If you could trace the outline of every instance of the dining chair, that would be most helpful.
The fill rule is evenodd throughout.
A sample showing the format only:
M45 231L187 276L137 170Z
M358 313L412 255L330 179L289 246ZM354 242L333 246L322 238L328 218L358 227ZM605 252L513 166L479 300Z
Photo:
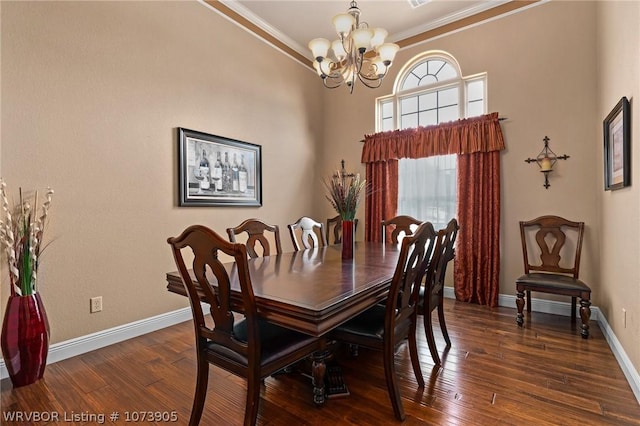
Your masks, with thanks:
M527 312L531 312L531 291L543 292L571 297L571 320L574 324L576 320L576 300L580 296L581 336L586 339L589 337L590 301L591 288L579 278L580 259L584 232L584 222L576 222L558 216L548 215L531 220L519 222L524 265L524 274L516 279L516 289L517 293L516 304L518 309L516 320L519 327L524 325L523 309L525 304L524 297L526 291ZM532 262L537 253L538 261ZM563 262L563 256L568 260Z
M292 241L295 251L317 247L322 247L327 245L327 240L323 224L308 217L302 217L294 223L288 225Z
M405 235L410 235L414 232L415 228L423 222L408 215L400 215L389 219L382 221L382 242L386 243L387 232L391 230L391 242L395 244L399 243L402 236Z
M455 243L459 227L457 220L453 217L448 223L446 227L438 231L437 241L432 258L430 268L426 276L425 283L420 290L419 307L419 311L423 316L424 327L428 345L431 355L435 365L440 365L441 361L437 349L433 332L432 314L437 308L438 314L438 319L443 337L447 348L451 346L451 341L447 331L444 313L443 292L445 282L447 267L451 261L455 258Z
M327 240L329 244L340 244L342 239L342 219L340 215L327 219L326 224L326 228ZM356 229L357 231L358 219L354 219L354 233ZM333 240L331 240L331 236L333 236Z
M194 426L199 424L206 397L210 363L236 375L247 379L247 389L244 425L255 425L257 417L260 394L261 380L289 365L307 357L320 348L320 339L277 326L258 316L248 265L247 250L245 244L228 242L209 228L193 224L176 237L168 238L183 284L188 294L194 321L197 359L197 376L195 393L189 425ZM235 263L231 273L238 280L242 295L243 319L235 320L231 300L231 280L227 270L218 257L219 252L234 257ZM208 303L213 325L207 325L201 302L200 292ZM188 269L183 256L184 250L192 260L192 272ZM198 288L193 282L191 272L198 282ZM216 283L216 288L212 288L212 282ZM219 388L224 389L224 383Z
M417 308L418 293L434 248L437 234L430 222L424 222L410 235L403 238L397 264L385 305L378 304L351 320L339 326L331 332L330 337L338 341L371 349L382 351L382 355L386 382L395 417L399 420L404 420L405 415L401 399L400 390L395 369L395 347L408 340L411 362L419 386L423 388L425 383L420 366L416 338Z
M268 256L272 255L270 242L265 233L270 233L270 237L275 245L276 254L281 254L282 252L280 233L278 225L270 225L258 219L253 218L245 220L239 225L233 228L226 228L230 242L236 242L236 236L243 233L247 234L246 244L248 254L250 258L254 258L261 257L256 250L258 243L262 249L262 256Z

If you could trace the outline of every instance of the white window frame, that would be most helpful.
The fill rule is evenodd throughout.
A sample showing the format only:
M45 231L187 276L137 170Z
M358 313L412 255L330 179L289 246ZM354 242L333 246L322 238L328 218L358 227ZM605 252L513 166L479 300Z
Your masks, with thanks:
M399 72L396 78L392 94L376 98L376 132L401 129L401 106L402 100L408 97L417 97L422 94L433 93L451 88L458 88L458 118L469 118L470 106L469 85L478 81L483 81L482 104L482 115L487 113L487 72L464 76L456 59L445 51L427 51L416 56L407 62ZM409 74L415 67L424 62L432 60L441 60L453 67L457 75L455 78L402 90L402 85ZM391 103L391 109L393 116L392 128L383 129L383 111L382 104ZM420 110L418 99L417 122L419 123ZM438 111L443 105L437 104ZM430 123L421 125L432 125Z
M427 93L458 86L459 106L460 118L468 117L468 84L480 80L484 81L483 90L483 111L487 112L487 72L467 76L463 76L459 65L456 59L448 53L443 51L428 51L417 55L406 63L399 72L396 78L392 94L376 98L376 118L375 123L376 133L383 130L382 104L389 101L392 101L393 117L393 130L400 129L400 103L401 99L423 93ZM405 90L401 90L401 85L404 81L408 73L417 65L427 60L442 60L447 62L454 67L458 75L458 79L446 81L429 85L421 86Z

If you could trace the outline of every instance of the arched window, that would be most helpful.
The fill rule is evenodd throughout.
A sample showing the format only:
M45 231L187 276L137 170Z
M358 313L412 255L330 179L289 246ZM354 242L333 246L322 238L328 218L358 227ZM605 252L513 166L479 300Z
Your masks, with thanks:
M486 114L486 73L463 77L458 62L450 54L440 51L430 51L416 56L405 65L396 78L393 95L377 98L376 112L377 116L376 127L377 132L433 125L462 118ZM400 159L399 164L398 204L396 213L410 215L420 220L432 222L436 229L443 228L450 219L456 216L456 155L447 155L417 159Z

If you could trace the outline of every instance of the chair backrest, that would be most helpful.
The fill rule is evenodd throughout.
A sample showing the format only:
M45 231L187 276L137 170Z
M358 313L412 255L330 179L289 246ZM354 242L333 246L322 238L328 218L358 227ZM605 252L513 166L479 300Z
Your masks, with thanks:
M260 353L260 344L257 326L257 318L254 294L249 275L247 253L245 245L240 243L231 243L210 229L201 225L192 225L186 229L177 237L168 238L167 242L171 245L174 258L188 295L194 319L197 350L201 351L208 342L215 343L225 347L229 351L252 360L257 360ZM218 252L231 256L235 259L234 274L239 282L242 294L243 304L242 308L247 322L247 330L246 343L236 339L233 333L234 323L231 301L231 284L229 274L219 259ZM213 327L206 325L199 292L209 301L210 313L213 320ZM186 265L183 255L185 249L193 254L192 275ZM193 281L194 276L199 286L197 288ZM212 283L216 284L216 290L212 287ZM229 368L232 372L239 369Z
M438 231L438 241L433 258L433 271L432 280L429 287L429 291L424 293L429 296L429 303L424 304L429 307L429 312L435 308L438 304L444 284L446 275L447 267L451 261L455 258L455 243L459 227L457 220L453 217L448 223L446 227Z
M385 244L387 235L387 231L391 229L391 237L390 241L395 244L399 243L402 232L405 236L413 233L415 228L423 222L408 215L400 215L390 219L382 221L382 240Z
M327 239L329 244L337 244L341 243L342 231L342 219L340 215L338 215L332 218L328 218L326 224L326 229ZM358 219L354 219L354 231L357 230ZM333 241L332 243L331 236L333 236Z
M584 222L574 222L558 216L548 215L528 221L520 221L520 229L525 273L532 271L537 271L553 273L570 274L575 278L579 278L579 269L584 227ZM540 263L532 264L528 251L535 247L529 234L535 231L534 239L538 249ZM567 251L563 254L573 255L573 262L567 267L561 266L561 251L564 247ZM566 244L569 231L575 234L575 240L570 244Z
M272 233L272 238L275 242L276 254L281 254L282 252L280 233L278 225L270 225L258 219L247 219L235 228L227 228L230 242L236 242L236 236L244 232L247 234L246 246L249 257L254 258L261 257L256 250L256 245L259 244L262 248L262 256L268 256L272 255L269 241L264 232Z
M437 241L437 233L430 222L424 222L410 235L405 236L402 240L398 262L392 280L388 298L386 303L385 324L385 336L405 335L412 323L415 325L416 312L419 295L419 290L428 267Z
M445 277L448 264L455 258L455 243L459 228L458 221L453 217L448 223L446 227L440 231L443 234L440 248L441 252L436 268L436 280L442 287L444 284Z
M327 242L323 224L308 217L301 217L299 220L292 224L288 225L294 248L297 251L310 248L326 246ZM300 234L298 239L298 233Z

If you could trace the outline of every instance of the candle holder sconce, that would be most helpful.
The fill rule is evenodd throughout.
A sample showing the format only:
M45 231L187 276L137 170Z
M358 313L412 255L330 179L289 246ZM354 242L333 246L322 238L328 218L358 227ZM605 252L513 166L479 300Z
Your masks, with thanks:
M546 190L550 186L548 178L549 173L553 171L553 168L557 160L565 160L571 157L567 155L557 156L549 147L549 142L550 140L546 135L543 140L544 144L544 148L542 150L537 156L536 158L527 158L524 162L531 163L535 162L540 168L540 172L544 174L545 181L543 186L544 186Z

